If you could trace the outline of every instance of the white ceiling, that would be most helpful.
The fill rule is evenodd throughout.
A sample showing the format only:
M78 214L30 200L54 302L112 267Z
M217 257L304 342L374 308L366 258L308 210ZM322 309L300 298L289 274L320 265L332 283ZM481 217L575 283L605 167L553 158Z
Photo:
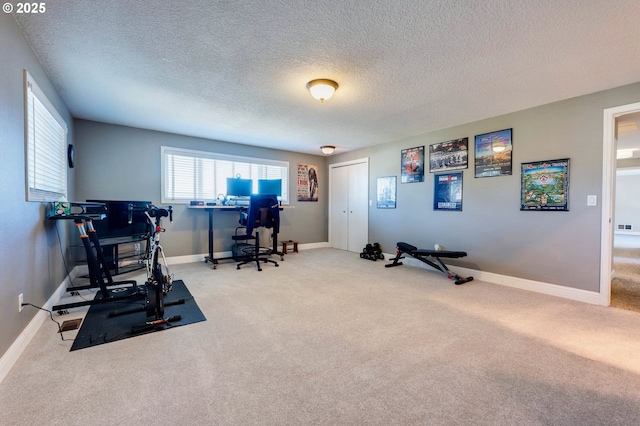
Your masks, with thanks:
M237 1L63 0L46 2L45 14L13 14L74 117L245 144L318 154L320 145L336 145L340 153L640 81L640 4L636 0L248 0ZM315 78L333 78L340 86L334 97L322 104L311 97L304 84Z

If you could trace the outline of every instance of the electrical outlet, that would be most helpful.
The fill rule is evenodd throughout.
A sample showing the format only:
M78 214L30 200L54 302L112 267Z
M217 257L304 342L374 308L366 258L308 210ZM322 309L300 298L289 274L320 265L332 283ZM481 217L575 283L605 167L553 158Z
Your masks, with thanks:
M23 309L23 293L20 293L18 297L19 301L19 305L18 307L20 313Z

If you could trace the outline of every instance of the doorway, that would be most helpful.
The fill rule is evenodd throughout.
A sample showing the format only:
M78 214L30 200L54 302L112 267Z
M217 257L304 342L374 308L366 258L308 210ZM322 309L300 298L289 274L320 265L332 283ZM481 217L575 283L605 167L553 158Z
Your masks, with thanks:
M614 211L615 195L615 184L617 164L616 146L617 136L617 120L623 116L640 112L640 102L604 110L603 135L603 159L601 231L600 290L600 305L611 306L611 283L613 275Z

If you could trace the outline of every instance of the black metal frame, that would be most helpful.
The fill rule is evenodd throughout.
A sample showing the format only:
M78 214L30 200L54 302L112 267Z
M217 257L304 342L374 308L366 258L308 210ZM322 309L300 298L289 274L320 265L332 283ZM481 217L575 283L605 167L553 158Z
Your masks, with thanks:
M86 252L90 284L86 286L79 286L67 289L67 291L75 291L83 289L99 288L101 297L95 299L56 305L51 308L54 312L79 307L105 303L122 300L139 295L139 289L135 280L113 281L112 277L96 232L93 226L93 219L104 219L104 214L84 214L85 207L91 204L81 203L71 203L75 207L82 208L82 213L70 215L58 215L50 216L48 220L73 220L77 229ZM131 286L129 288L123 287L127 285Z

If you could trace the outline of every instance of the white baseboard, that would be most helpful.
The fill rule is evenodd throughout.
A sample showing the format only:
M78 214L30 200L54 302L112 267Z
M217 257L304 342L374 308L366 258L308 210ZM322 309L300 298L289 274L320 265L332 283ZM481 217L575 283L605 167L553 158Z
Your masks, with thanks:
M204 254L189 255L168 257L166 260L168 265L174 265L192 263L200 262L204 262L206 257L208 257L208 254ZM224 252L214 253L214 258L218 259L232 256L230 251L228 252Z
M42 325L48 318L49 314L42 310L38 309L33 318L18 337L0 359L0 383L1 383L19 358ZM45 303L41 308L51 310L60 300L65 293L67 288L75 277L81 274L82 268L76 267L70 272L71 279L68 277L64 280ZM25 305L23 310L28 309L36 309Z
M639 236L640 236L640 232L634 231L615 230L614 233L616 235Z
M175 265L179 264L192 263L204 261L208 254L203 253L203 254L180 256L167 258L167 263L170 265ZM329 247L329 242L317 242L319 243L314 243L298 244L298 250L305 250L321 248L325 248ZM227 258L231 258L233 252L229 251L221 252L214 253L214 258L219 259Z
M328 242L316 242L318 243L313 243L299 244L298 249L301 250L305 250L321 248L326 248L330 247Z
M463 276L473 276L475 279L491 283L520 289L564 298L596 305L601 305L600 293L553 284L499 274L460 267L448 266L450 270ZM403 263L410 266L420 267L425 269L434 270L431 267L416 259L408 258L404 257ZM396 255L389 255L385 254L385 259L393 259Z

